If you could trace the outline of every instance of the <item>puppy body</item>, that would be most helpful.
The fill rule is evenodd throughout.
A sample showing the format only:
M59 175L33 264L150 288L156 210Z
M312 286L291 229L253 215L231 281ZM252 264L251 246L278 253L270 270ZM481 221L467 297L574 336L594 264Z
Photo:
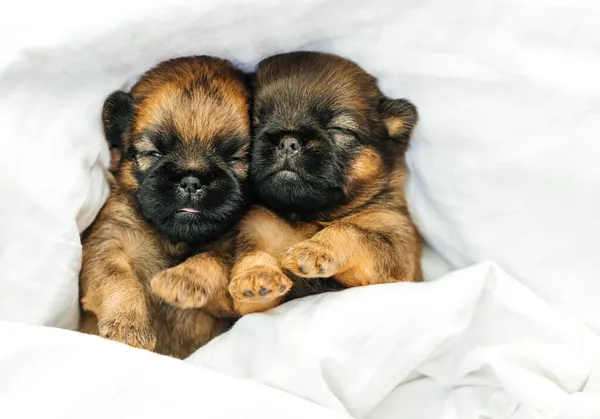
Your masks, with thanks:
M228 328L232 309L227 287L232 262L234 226L245 210L245 184L250 131L249 110L249 93L242 74L226 61L208 57L187 57L162 63L144 75L129 94L115 91L106 101L103 114L106 135L111 144L122 144L122 155L110 196L98 217L83 237L83 262L80 277L83 315L82 330L135 346L182 358Z
M229 290L234 299L236 310L242 314L268 309L286 300L325 291L363 285L400 281L422 281L419 262L420 238L409 216L404 194L404 183L407 173L404 156L417 116L415 107L407 100L391 100L383 96L372 77L355 64L339 57L325 54L301 52L275 56L261 62L257 68L253 115L255 128L250 174L256 195L263 205L252 209L242 222L238 239L238 253Z

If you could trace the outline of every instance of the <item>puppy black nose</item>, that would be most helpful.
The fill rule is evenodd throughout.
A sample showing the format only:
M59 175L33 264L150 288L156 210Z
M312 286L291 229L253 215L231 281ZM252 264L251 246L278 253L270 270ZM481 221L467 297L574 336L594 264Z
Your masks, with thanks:
M299 151L300 147L300 143L296 138L292 137L283 137L280 141L278 145L278 149L280 153L290 156L295 154Z
M200 181L201 180L194 176L186 176L181 179L179 186L183 190L188 193L193 194L198 191L201 187L202 186Z

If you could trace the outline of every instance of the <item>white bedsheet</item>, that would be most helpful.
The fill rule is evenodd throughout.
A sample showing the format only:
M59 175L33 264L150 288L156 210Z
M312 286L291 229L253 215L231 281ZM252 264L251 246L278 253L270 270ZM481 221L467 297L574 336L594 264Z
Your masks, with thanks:
M52 418L60 419L91 418L187 418L191 417L276 419L287 418L343 419L348 417L289 394L248 380L238 379L184 363L175 359L132 348L96 337L70 331L0 322L0 417L13 419Z
M191 357L188 361L239 376L257 380L359 418L379 419L396 418L408 419L427 418L455 419L478 418L498 418L533 419L541 418L590 419L600 416L600 338L593 332L548 306L523 285L504 273L495 264L485 263L449 275L440 280L424 284L398 284L382 285L318 296L284 305L270 313L253 315L244 318L228 333L214 340Z
M428 418L600 419L599 335L600 329L600 220L600 4L594 0L308 0L283 2L276 0L37 1L21 0L0 12L0 321L0 381L0 417L146 417L293 417ZM103 174L109 157L98 122L103 98L160 60L187 54L212 54L227 57L249 70L264 56L296 49L316 49L347 55L376 75L387 95L412 99L422 115L409 155L409 201L414 217L430 246L423 256L427 284L388 284L296 301L268 313L249 316L184 363L72 332L42 326L74 328L78 320L77 278L81 253L79 234L93 219L109 192ZM324 410L268 386L323 404Z
M178 417L309 418L426 419L508 418L517 419L597 419L600 412L600 338L591 330L544 303L528 289L490 263L484 263L426 284L389 284L317 296L286 304L270 312L246 316L229 332L212 341L183 362L75 332L0 322L0 412L2 417L19 418L43 417L64 419L84 417ZM245 377L269 386L243 381Z

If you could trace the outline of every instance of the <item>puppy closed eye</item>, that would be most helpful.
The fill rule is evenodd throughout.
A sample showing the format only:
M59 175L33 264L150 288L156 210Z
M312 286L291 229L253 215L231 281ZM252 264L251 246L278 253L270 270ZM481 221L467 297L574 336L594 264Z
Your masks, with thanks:
M246 147L242 147L242 148L237 150L231 154L228 160L229 164L232 165L236 165L242 163L247 163L248 157L248 148Z
M226 155L228 154L229 156L227 160L229 164L234 165L241 163L246 163L248 159L248 146L249 145L245 144L241 146L235 143L231 143L224 150Z
M229 161L231 164L235 164L243 162L245 162L247 157L244 153L244 155L235 155L231 157Z
M247 176L248 164L248 147L244 147L231 155L230 156L228 162L230 168L236 176L240 178L244 178Z
M356 136L356 131L358 128L358 126L352 115L345 112L339 114L330 118L326 125L328 130L338 131L347 135Z
M161 153L157 151L149 151L144 154L149 157L159 159L165 156Z
M327 126L327 131L331 133L337 137L348 140L360 140L360 137L353 131L347 128L336 126L329 126L328 128Z
M326 130L330 131L343 133L345 134L355 136L356 134L351 130L347 128L336 126L330 126L326 128L328 129Z
M137 156L139 158L149 158L154 160L163 158L164 156L163 154L158 151L154 150L144 150L142 151L138 151Z
M155 150L146 150L142 151L138 151L136 158L138 164L141 169L145 170L151 167L156 163L161 160L164 156L163 154Z

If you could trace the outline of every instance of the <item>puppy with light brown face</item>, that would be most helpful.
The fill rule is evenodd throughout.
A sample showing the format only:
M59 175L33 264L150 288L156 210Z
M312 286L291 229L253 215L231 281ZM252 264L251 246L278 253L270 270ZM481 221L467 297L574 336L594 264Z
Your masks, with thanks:
M103 119L107 140L122 151L110 197L95 221L83 236L83 263L80 277L81 301L84 312L82 330L135 346L178 357L184 357L230 326L230 321L225 318L233 311L227 288L232 260L234 227L246 209L246 182L250 141L249 93L244 75L227 61L210 57L186 57L162 63L142 76L129 93L115 92L105 101Z
M250 173L251 185L261 206L253 208L242 222L237 248L238 252L229 288L237 311L242 314L269 309L286 300L325 291L371 284L422 280L419 258L420 238L410 218L404 194L404 184L407 174L404 155L417 119L416 107L406 100L386 98L377 86L375 79L354 63L334 55L306 52L297 52L274 56L259 63L255 78L253 116L255 129L251 156Z

